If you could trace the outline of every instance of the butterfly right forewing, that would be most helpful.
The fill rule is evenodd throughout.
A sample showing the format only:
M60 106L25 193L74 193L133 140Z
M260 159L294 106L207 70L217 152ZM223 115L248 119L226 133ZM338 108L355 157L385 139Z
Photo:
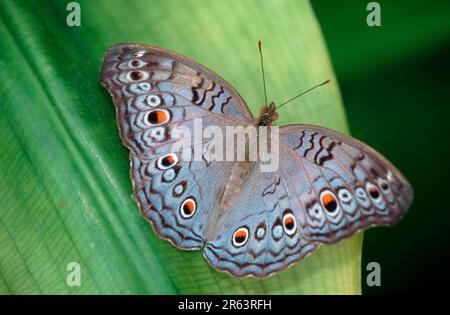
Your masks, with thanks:
M289 147L292 153L290 157L298 162L298 174L286 177L293 187L297 187L297 193L296 198L300 201L302 214L300 223L303 237L308 240L326 243L334 243L353 234L362 229L375 225L391 225L397 223L409 207L413 198L413 192L411 186L400 172L380 154L365 144L354 139L325 128L307 125L293 125L280 127L280 144ZM300 181L295 179L301 174L306 174Z

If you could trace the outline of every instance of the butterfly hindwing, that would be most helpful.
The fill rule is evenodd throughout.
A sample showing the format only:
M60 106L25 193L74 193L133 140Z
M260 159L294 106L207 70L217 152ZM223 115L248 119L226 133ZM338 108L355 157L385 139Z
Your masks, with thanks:
M274 172L260 172L260 163L255 163L247 180L240 190L239 197L223 215L213 229L214 233L207 235L204 255L210 264L220 270L225 271L237 277L254 276L261 278L266 277L303 259L317 248L317 244L302 237L300 223L304 214L298 201L295 197L296 192L286 180L289 172L297 166L295 161L289 159L289 149L280 147L280 168ZM242 240L242 244L236 241L237 236Z
M151 222L154 229L160 237L168 240L178 248L183 249L200 249L204 242L204 233L206 229L209 215L214 208L217 196L223 187L223 178L227 178L230 167L225 163L214 162L208 166L206 162L189 162L177 160L173 165L162 167L161 159L145 162L132 155L131 158L134 195L139 205L142 215Z

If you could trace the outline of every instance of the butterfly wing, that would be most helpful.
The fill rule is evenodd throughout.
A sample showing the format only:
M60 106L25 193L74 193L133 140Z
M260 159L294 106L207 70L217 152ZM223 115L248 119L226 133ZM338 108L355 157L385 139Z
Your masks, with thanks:
M280 128L280 143L291 150L290 158L297 161L298 167L297 178L291 177L293 187L299 187L296 197L300 201L303 214L300 221L302 235L306 240L328 243L334 243L353 234L359 230L376 225L391 225L397 223L410 206L413 198L413 192L411 186L402 174L385 158L379 153L365 144L357 140L328 129L309 125L291 125Z
M303 220L302 216L301 205L296 197L296 189L290 186L288 179L291 172L297 168L297 161L289 159L290 149L286 147L280 147L280 168L274 172L261 172L260 163L254 163L253 167L247 181L240 186L239 197L231 207L219 219L211 234L208 234L203 254L210 264L216 268L238 277L254 276L260 278L266 277L291 265L303 259L317 248L317 244L304 238L300 232L299 223Z
M334 243L353 234L362 229L375 225L387 225L397 223L411 203L413 195L411 187L401 173L382 156L366 145L352 138L324 128L304 125L280 127L279 168L276 172L262 173L256 162L247 182L242 185L239 198L219 220L212 234L207 236L204 255L210 264L237 277L253 276L266 277L303 259L317 248L320 243Z
M247 106L240 96L230 85L217 75L194 61L177 53L153 46L137 44L117 44L108 49L103 62L100 78L101 83L105 86L112 95L117 111L117 121L123 143L136 155L143 158L151 158L152 147L165 140L170 131L163 133L165 124L163 119L171 116L169 123L181 122L198 117L210 117L216 120L225 119L251 122L253 118ZM178 109L172 115L171 108ZM150 118L153 124L147 124Z
M181 158L182 151L174 151L174 144L188 138L185 134L176 136L181 127L193 133L195 118L202 118L203 127L210 125L222 127L226 125L245 125L251 122L253 118L243 100L233 88L217 75L188 58L161 48L137 44L119 44L113 46L107 51L101 71L101 81L111 94L116 108L118 125L123 143L131 150L131 176L133 183L135 198L144 217L151 222L157 234L181 249L197 249L203 247L204 231L215 205L217 196L227 181L231 162L211 162L202 155L203 161L186 161ZM191 151L195 145L208 144L206 139L199 143L192 142Z

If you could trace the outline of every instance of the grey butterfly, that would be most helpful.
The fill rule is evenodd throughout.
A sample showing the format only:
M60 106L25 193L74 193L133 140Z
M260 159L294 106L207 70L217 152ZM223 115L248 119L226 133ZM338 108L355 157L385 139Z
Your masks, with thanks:
M205 259L217 270L225 271L236 277L254 276L260 278L266 277L301 260L318 248L320 244L331 244L348 237L363 229L376 225L391 225L397 223L411 204L413 197L412 188L403 175L380 154L365 144L350 137L325 128L309 125L288 125L279 128L279 169L273 172L260 172L260 161L185 161L173 150L173 131L181 126L192 130L194 118L202 118L203 125L228 126L272 126L278 116L274 103L263 107L258 117L253 117L244 101L234 88L216 74L189 58L162 48L139 44L118 44L108 48L101 71L101 82L111 94L116 107L117 121L123 143L130 150L131 174L135 198L145 219L149 221L158 235L182 250L203 250Z

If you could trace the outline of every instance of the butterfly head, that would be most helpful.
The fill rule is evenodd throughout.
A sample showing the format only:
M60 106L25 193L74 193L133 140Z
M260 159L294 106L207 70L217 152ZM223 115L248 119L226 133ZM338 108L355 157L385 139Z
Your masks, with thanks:
M268 105L268 101L265 80L264 64L263 60L262 47L261 40L259 40L258 45L260 57L261 68L263 88L264 94L265 103L266 105L260 109L260 114L255 120L255 127L264 126L268 126L273 125L273 122L278 119L278 114L276 110L297 98L318 87L326 84L330 82L330 80L327 80L299 94L284 102L280 105L276 106L274 102L272 102Z
M278 114L276 111L276 107L273 101L267 106L265 106L260 109L260 113L258 117L256 118L255 122L255 126L259 127L260 126L269 126L274 124L272 123L278 119Z

